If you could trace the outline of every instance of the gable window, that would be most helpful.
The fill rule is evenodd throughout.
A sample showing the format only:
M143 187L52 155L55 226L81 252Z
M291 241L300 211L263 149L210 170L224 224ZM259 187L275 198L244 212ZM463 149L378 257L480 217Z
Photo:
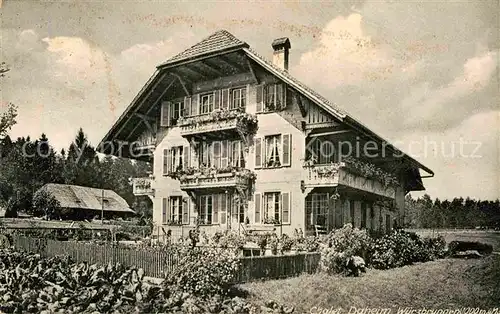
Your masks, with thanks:
M200 96L200 114L207 114L213 111L214 109L214 94L212 93L208 93L210 94L205 94Z
M265 111L272 111L281 109L285 106L285 102L283 88L283 84L271 84L269 85L265 85L264 90L264 107Z
M178 225L182 224L183 206L183 201L181 196L174 196L170 197L170 223L173 224L178 224Z
M277 167L281 166L281 159L280 157L282 152L281 145L281 136L279 135L273 135L275 136L271 136L265 137L265 166L268 167Z
M323 164L329 164L335 161L335 149L334 145L331 141L318 138L311 143L306 151L308 156L306 158L314 161L314 164L322 165Z
M190 99L171 101L162 102L161 109L161 119L160 126L165 127L175 126L177 123L180 117L183 117L187 115L185 101L190 102Z
M233 109L244 108L246 105L246 88L239 88L231 90L231 94L232 98L229 109Z
M172 103L172 109L171 107L172 113L172 120L171 125L176 125L179 118L184 116L184 101L182 101L178 102Z

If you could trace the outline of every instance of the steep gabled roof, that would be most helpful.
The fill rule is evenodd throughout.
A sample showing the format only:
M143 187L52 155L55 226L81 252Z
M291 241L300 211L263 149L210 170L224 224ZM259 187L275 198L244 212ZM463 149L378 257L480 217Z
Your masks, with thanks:
M195 58L211 54L211 53L240 48L245 47L250 47L247 43L240 40L227 31L225 30L219 30L196 44L164 62L157 67L162 67Z
M152 81L157 79L160 75L160 72L177 66L181 64L203 59L217 55L232 52L239 50L244 52L248 57L265 69L286 83L338 119L372 138L378 141L390 143L380 136L376 134L367 127L352 117L338 106L307 86L291 75L287 71L283 70L261 56L255 51L245 42L240 40L225 30L219 30L201 41L158 66L157 70L131 104L116 123L113 128L123 120L136 102L146 91L152 85ZM432 175L435 173L432 170L417 161L407 154L404 156L415 165ZM401 150L389 144L387 146L397 151ZM113 129L111 129L106 136L105 139L109 137ZM279 39L280 42L285 39Z
M134 213L125 200L112 190L104 190L104 198L107 202L102 207L103 201L103 190L94 188L73 185L57 184L50 183L43 186L39 191L43 190L48 192L58 200L62 208L78 208L90 210L101 210L115 212L130 213Z

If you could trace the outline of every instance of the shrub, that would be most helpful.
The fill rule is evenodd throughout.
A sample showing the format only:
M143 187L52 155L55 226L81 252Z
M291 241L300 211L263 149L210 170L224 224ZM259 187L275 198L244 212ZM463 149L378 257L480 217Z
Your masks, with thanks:
M416 234L398 230L375 241L373 252L371 259L371 263L374 268L381 269L385 269L404 266L412 264L416 262L427 262L443 256L445 244L444 238L440 237L436 238L425 238L423 239Z
M365 230L354 229L349 223L342 228L333 231L325 238L325 245L321 251L321 260L320 264L322 270L329 274L339 273L346 274L354 271L354 273L359 273L358 269L352 269L352 263L350 264L354 257L364 256L362 258L367 259L372 246L372 240ZM364 269L364 263L362 268Z
M173 271L168 274L165 283L166 287L171 286L176 290L192 294L196 296L205 297L216 294L225 295L228 293L229 289L235 280L239 266L239 261L234 253L230 251L211 248L185 248L180 253L180 259Z

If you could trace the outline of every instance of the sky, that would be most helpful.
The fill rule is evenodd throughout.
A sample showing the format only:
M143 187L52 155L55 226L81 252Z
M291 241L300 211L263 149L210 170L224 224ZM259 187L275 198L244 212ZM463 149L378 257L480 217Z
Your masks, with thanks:
M429 195L443 199L459 196L483 199L500 198L500 85L499 80L500 38L500 5L498 0L468 1L306 1L302 2L192 1L25 1L3 0L1 10L1 61L6 62L11 69L1 83L0 113L10 101L19 107L18 124L10 131L13 137L24 136L39 137L43 131L58 150L68 147L80 126L87 133L92 144L96 146L154 71L157 65L220 29L227 30L270 59L272 55L271 43L275 38L289 37L291 42L290 73L314 89L361 122L433 170L436 176L423 181Z

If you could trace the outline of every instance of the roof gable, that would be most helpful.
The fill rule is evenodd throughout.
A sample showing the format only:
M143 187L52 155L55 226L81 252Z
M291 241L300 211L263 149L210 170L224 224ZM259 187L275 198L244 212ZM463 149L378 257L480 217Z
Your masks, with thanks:
M234 48L248 47L247 43L240 40L225 30L219 30L196 44L180 53L169 59L165 62L159 65L158 67L162 67L205 55L212 53Z

